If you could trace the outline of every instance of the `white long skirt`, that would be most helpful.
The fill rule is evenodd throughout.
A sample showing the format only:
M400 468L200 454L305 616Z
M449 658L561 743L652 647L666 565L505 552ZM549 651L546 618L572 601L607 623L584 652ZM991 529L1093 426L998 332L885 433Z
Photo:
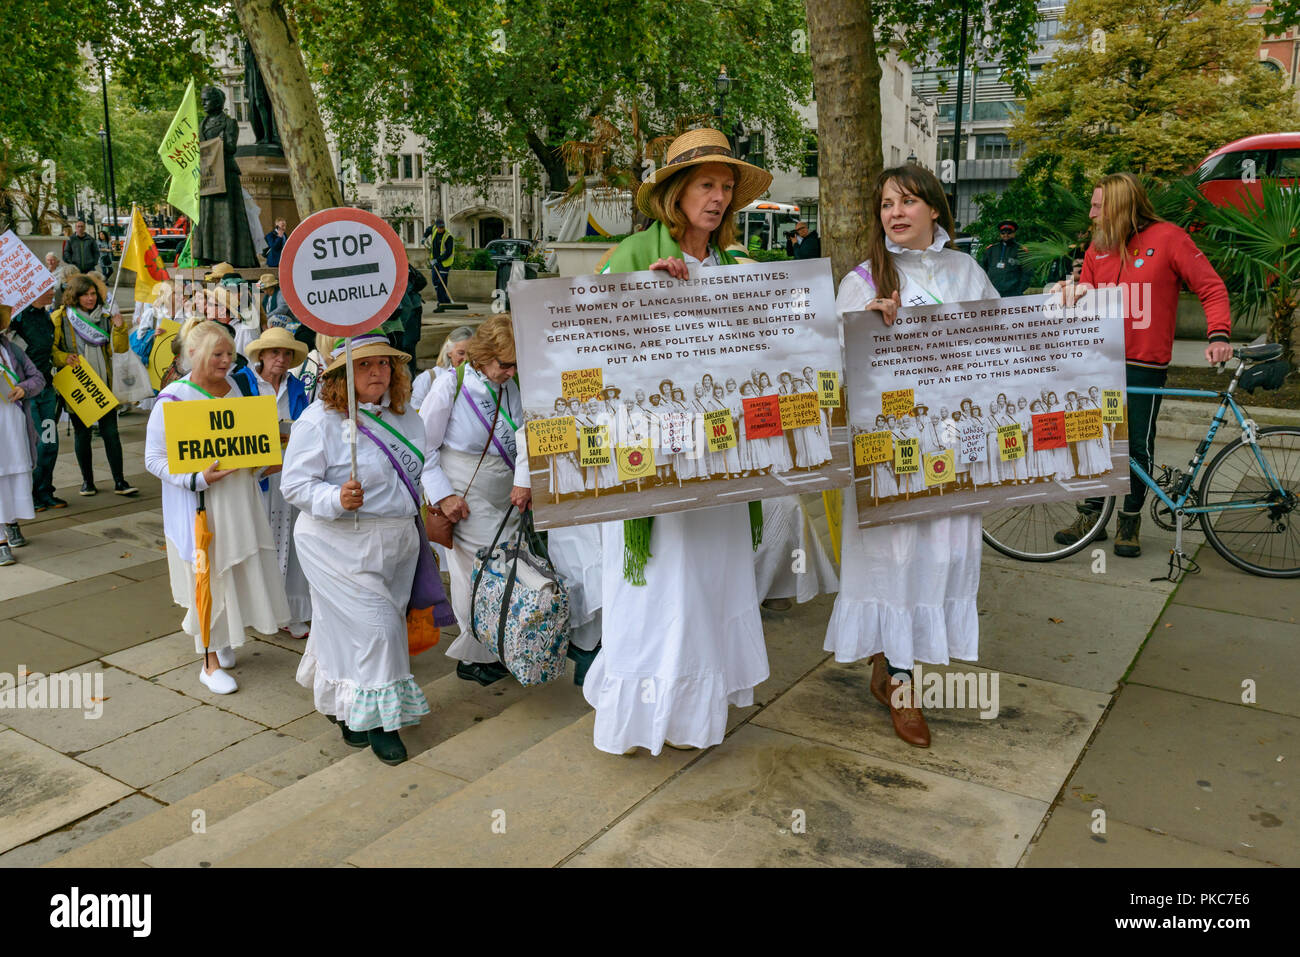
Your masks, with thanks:
M420 538L412 518L362 518L356 528L352 514L333 521L318 520L304 512L295 524L295 540L310 587L315 618L296 677L299 684L312 690L316 711L336 718L356 732L381 728L389 732L416 723L430 709L411 673L406 628L406 609L419 556Z
M268 487L262 498L275 547L281 575L284 581L291 622L309 622L312 616L309 585L301 566L293 536L298 510L286 502L280 491L280 472L267 477Z
M0 522L9 523L35 518L32 490L32 458L28 443L27 416L21 406L0 398ZM0 377L0 389L9 390L7 381Z
M977 598L981 555L981 523L978 516L948 516L930 520L858 529L855 496L843 495L840 591L829 622L824 646L839 662L853 662L882 651L894 667L911 669L916 661L948 665L951 658L976 661L978 650Z
M791 598L802 604L823 593L831 594L838 590L838 581L831 558L826 554L820 538L812 530L800 497L792 495L762 500L763 528L762 541L754 555L757 594L761 600Z
M290 620L282 577L277 566L276 553L255 480L249 470L241 470L211 485L204 494L212 540L209 556L211 605L209 649L238 648L244 644L247 626L263 634L274 634ZM201 630L195 606L196 577L192 557L184 558L170 539L166 540L169 578L174 601L187 610L181 628L195 640L195 652L203 653Z
M457 493L463 490L473 477L466 499L471 515L453 526L453 547L447 551L447 569L450 581L450 598L461 632L445 651L448 656L470 663L490 663L498 660L484 645L474 638L471 626L471 590L477 550L490 544L510 504L510 493L513 486L513 472L494 449L488 451L474 477L479 455L443 448L440 453L441 466ZM502 540L514 535L518 528L517 512L503 533Z
M594 743L599 750L619 754L639 745L658 755L666 740L684 746L709 747L723 741L729 704L742 707L753 704L753 688L769 676L755 577L747 506L731 505L655 517L643 587L625 581L623 522L602 524L603 568L603 649L586 677L583 694L596 711Z
M602 629L602 577L603 573L600 524L561 527L549 531L547 537L549 554L558 574L562 577L568 597L570 617L570 642L581 650L592 651L600 644Z

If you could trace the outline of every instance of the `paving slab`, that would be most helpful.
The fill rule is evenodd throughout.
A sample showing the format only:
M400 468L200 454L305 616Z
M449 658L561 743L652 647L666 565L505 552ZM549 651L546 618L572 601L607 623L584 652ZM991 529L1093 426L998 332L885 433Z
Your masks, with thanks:
M29 737L70 756L76 756L196 707L198 702L119 669L104 667L100 662L93 662L69 674L77 678L80 688L72 693L81 695L80 708L10 709L0 711L0 720ZM95 682L102 682L102 703L87 700L97 696ZM89 717L96 709L101 704L102 708L99 718ZM85 675L90 676L90 688L86 685ZM47 691L47 697L53 697L53 691Z
M387 770L368 750L354 753L306 778L265 797L207 828L206 833L191 835L146 857L145 863L153 867L196 867L214 864L251 846L266 836L298 820L315 809L368 783L379 770Z
M56 830L130 794L131 788L13 730L0 731L0 765L5 771L0 777L0 853Z
M137 546L141 552L155 559L160 550L165 554L166 541L161 509L156 507L145 511L89 521L80 526L81 531L99 536L119 544Z
M0 569L0 601L16 598L69 583L72 579L29 564L23 561L22 549L16 549L17 564Z
M194 656L190 663L159 676L158 683L268 727L276 727L301 717L313 710L311 691L297 684L294 677L301 660L301 656L268 643L254 640L236 650L237 663L229 671L239 685L239 691L229 695L215 695L199 682L200 660Z
M1249 693L1253 700L1248 707L1300 716L1300 627L1284 622L1217 611L1189 605L1171 604L1158 622L1128 682L1180 692L1233 704L1244 704L1243 695Z
M275 788L257 779L237 774L189 796L179 802L124 826L101 838L67 853L45 865L49 867L118 867L138 865L142 858L191 835L197 827L207 828L274 792Z
M1122 691L1069 783L1095 798L1084 808L1103 807L1110 821L1152 828L1198 845L1252 859L1294 867L1300 864L1300 821L1297 816L1300 787L1300 719L1133 684Z
M314 710L308 714L296 720L281 726L276 730L300 741L308 741L331 731L336 726L319 713ZM338 733L335 729L334 733Z
M38 867L159 810L159 803L139 794L131 795L69 826L0 855L0 867Z
M101 546L107 543L104 537L88 533L81 528L60 528L47 530L45 524L34 522L22 522L23 527L30 543L17 553L28 564L40 562L56 556L96 546Z
M1048 803L752 725L741 729L647 799L567 864L592 867L1014 866L1048 808Z
M147 678L153 678L187 664L194 664L197 676L197 668L201 659L194 650L194 639L182 631L176 631L171 634L145 642L104 657L105 663Z
M201 759L262 730L260 726L235 715L212 707L195 707L80 755L80 760L138 788L143 788L189 767Z
M74 581L109 573L155 561L158 553L153 549L148 549L129 543L111 541L78 550L65 552L29 563L33 566Z
M1028 851L1022 866L1034 868L1093 867L1120 868L1216 868L1265 867L1269 865L1225 851L1205 847L1150 829L1108 819L1104 820L1104 833L1094 833L1097 821L1090 812L1074 808L1059 807L1053 811L1047 825Z
M65 602L100 594L130 583L131 579L114 574L109 574L82 581L64 584L39 590L6 600L0 600L0 621L10 620L34 612L57 606Z
M430 708L430 714L423 717L418 725L402 729L401 736L409 755L417 755L436 746L480 722L486 721L529 695L534 689L523 688L514 680L504 679L484 688L474 681L461 680L452 672L421 686Z
M162 578L166 579L168 572L168 566L165 558L155 559L141 564L120 569L117 573L134 581L142 581L150 579Z
M186 769L148 786L142 792L168 804L176 803L191 794L260 762L271 759L301 743L296 739L275 731L267 730L252 735L198 761Z
M806 674L829 658L830 654L823 650L825 631L834 603L835 595L822 595L806 603L794 605L789 611L773 613L766 610L762 611L764 634L770 673L769 678L754 688L755 705L762 706L773 700ZM740 713L737 709L731 708L731 716Z
M983 719L977 707L924 708L933 739L930 749L913 748L896 737L887 710L874 699L869 690L870 665L866 660L847 666L829 661L754 718L755 724L956 778L1023 795L1051 804L1109 701L1109 696L1007 673L998 674L998 716ZM958 663L951 666L922 666L922 688L928 674L969 673L977 675L988 670ZM985 688L992 692L992 673Z
M74 667L98 658L99 652L76 643L49 634L27 624L15 621L5 621L0 626L0 672L16 675L20 666L26 666L27 671L48 673Z
M1064 579L1068 582L1092 582L1100 577L1129 589L1169 595L1176 585L1165 580L1149 581L1167 573L1169 551L1174 541L1174 534L1157 527L1148 519L1141 528L1142 554L1136 558L1120 558L1113 553L1116 520L1113 516L1108 525L1109 540L1090 545L1076 554L1057 561L1037 563L1028 563L1004 556L986 545L983 550L982 566L986 574L992 569L1031 570L1039 587L1035 590L1040 594L1049 594L1071 586L1066 584L1053 588L1051 579ZM1106 565L1106 573L1094 573L1094 551L1100 549ZM1188 534L1185 545L1193 552L1204 538L1195 532Z
M464 780L409 762L391 769L376 762L372 776L364 785L334 799L260 839L254 844L221 860L219 867L328 867L340 863L354 850L371 843L464 785Z
M313 774L354 753L355 749L346 745L335 725L330 725L329 730L248 767L243 773L260 780L276 788L287 787Z
M978 603L980 632L979 663L985 667L1109 694L1115 691L1168 598L1167 591L1133 588L1113 575L1098 575L1060 587L1045 583L1038 570L1040 566L1021 563L1015 569L984 564Z
M656 758L644 754L623 757L606 754L592 747L594 713L590 713L415 817L382 838L352 854L347 861L358 866L518 866L549 867L559 863L700 754L667 749Z
M1300 589L1293 580L1270 579L1252 575L1229 564L1207 545L1195 556L1202 569L1198 575L1188 578L1173 599L1174 603L1243 614L1294 624L1300 621Z
M183 617L183 610L173 603L167 579L163 577L146 581L126 583L96 594L64 602L17 619L39 629L98 650L102 653L111 653L175 631Z

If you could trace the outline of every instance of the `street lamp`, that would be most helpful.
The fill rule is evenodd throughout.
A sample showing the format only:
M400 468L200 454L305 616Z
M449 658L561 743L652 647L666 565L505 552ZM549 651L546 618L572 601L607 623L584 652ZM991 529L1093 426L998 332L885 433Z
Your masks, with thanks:
M104 185L102 196L106 207L109 201L109 183L108 154L106 144L107 131L102 127L98 130L98 134L101 144L101 156ZM105 207L104 219L108 219L108 211Z
M103 144L107 159L108 187L112 211L112 217L109 232L111 248L113 229L117 224L118 210L116 196L111 127L107 94L104 46L100 43L92 43L92 50L99 69L104 113Z
M735 80L727 75L726 66L721 66L719 74L714 78L714 86L717 97L715 112L716 125L719 130L725 132L733 154L736 152L736 138L733 130L729 132L724 129L724 121L725 97Z

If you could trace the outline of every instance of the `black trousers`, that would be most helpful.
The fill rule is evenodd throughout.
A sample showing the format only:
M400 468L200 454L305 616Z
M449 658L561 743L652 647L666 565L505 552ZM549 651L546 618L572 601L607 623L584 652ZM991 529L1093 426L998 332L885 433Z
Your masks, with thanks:
M1130 458L1151 475L1156 425L1162 398L1158 395L1135 394L1127 393L1127 415ZM1127 387L1160 388L1166 384L1167 369L1151 369L1127 364ZM1124 498L1121 511L1131 513L1141 512L1145 501L1147 488L1134 471L1130 470L1131 490ZM1089 498L1082 508L1091 511L1100 511L1104 504L1103 498Z
M117 409L112 409L95 423L98 427L112 474L115 482L119 483L124 481L122 447L118 431L117 416ZM77 461L85 483L93 484L93 471L91 453L91 428L83 423L75 413L69 413L74 431L74 449Z

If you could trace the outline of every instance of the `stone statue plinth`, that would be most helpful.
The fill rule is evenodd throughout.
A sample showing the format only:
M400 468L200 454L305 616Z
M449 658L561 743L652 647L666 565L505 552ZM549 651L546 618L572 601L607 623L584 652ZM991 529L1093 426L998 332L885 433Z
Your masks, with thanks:
M272 230L277 219L285 219L290 233L300 221L291 187L287 163L282 154L268 156L256 146L242 146L237 151L236 158L241 174L242 183L259 207L261 224L259 235L264 236Z

